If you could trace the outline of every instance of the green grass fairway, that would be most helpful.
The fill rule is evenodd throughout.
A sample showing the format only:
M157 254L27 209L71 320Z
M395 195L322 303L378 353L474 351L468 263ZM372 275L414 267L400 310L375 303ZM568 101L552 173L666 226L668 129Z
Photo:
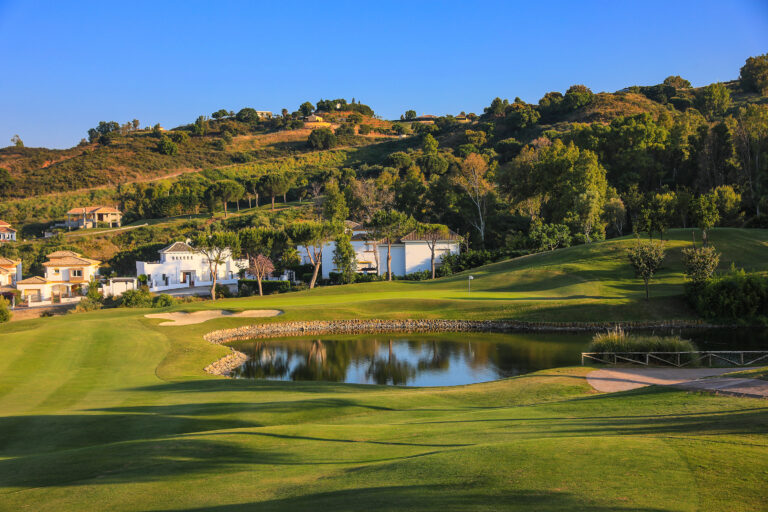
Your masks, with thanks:
M233 381L204 374L201 368L227 353L227 348L206 343L201 336L210 330L254 323L262 319L223 318L196 325L166 328L143 316L148 310L107 310L91 313L13 322L0 329L0 510L296 511L513 510L750 511L764 509L768 498L768 402L652 388L611 395L596 394L586 385L586 368L559 368L496 382L451 388L397 388L304 382ZM476 271L472 297L466 297L466 274L431 283L395 282L328 288L305 293L194 304L194 308L282 308L286 315L262 321L321 318L380 317L508 318L583 321L693 317L680 299L679 249L691 234L683 230L672 234L674 248L649 304L642 300L642 290L627 268L621 248L632 241L613 241L495 264ZM732 260L748 268L767 270L768 231L718 230L712 237L724 253L724 267Z

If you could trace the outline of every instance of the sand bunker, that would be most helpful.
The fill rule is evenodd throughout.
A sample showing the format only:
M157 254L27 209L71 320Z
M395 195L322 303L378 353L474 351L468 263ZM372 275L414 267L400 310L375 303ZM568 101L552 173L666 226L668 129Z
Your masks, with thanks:
M234 312L226 310L206 310L189 313L181 312L148 314L144 317L168 320L157 325L164 326L181 326L201 323L213 319L225 317L248 318L273 317L283 313L279 310L248 310L241 312Z

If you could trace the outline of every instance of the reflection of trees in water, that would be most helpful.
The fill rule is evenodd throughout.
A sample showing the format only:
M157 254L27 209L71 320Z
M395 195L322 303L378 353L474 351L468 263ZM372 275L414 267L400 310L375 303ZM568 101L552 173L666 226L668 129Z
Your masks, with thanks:
M289 368L288 358L283 354L279 354L276 349L262 342L258 342L251 346L242 348L248 357L245 363L239 369L234 372L235 376L255 379L264 378L284 378L288 372Z
M405 385L409 379L415 376L416 372L415 368L408 361L398 361L393 351L393 343L391 339L388 342L388 355L386 359L376 356L372 358L370 365L366 373L366 377L378 384Z
M373 336L345 337L320 339L300 338L277 340L260 340L236 345L238 349L249 355L249 359L235 374L240 377L306 380L347 381L353 365L359 368L360 373L355 370L351 381L399 385L412 384L420 372L441 372L450 382L451 372L462 375L465 369L490 370L498 376L509 376L533 370L577 364L580 351L587 342L587 337L552 335L462 333L450 335L420 335L386 338Z
M344 381L351 361L348 344L336 342L325 343L321 340L314 340L306 351L306 355L299 364L295 366L290 375L292 380L311 380Z
M420 358L417 364L418 370L447 370L450 366L450 359L452 355L453 349L451 345L434 341L426 342L429 346L429 356L422 358Z

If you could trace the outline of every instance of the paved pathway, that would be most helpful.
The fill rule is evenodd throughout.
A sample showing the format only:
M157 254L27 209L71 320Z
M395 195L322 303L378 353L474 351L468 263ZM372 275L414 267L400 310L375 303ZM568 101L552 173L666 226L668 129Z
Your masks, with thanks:
M587 380L592 387L598 391L605 392L611 392L624 391L652 385L662 385L673 386L685 389L712 391L717 393L762 398L768 398L768 381L753 379L726 377L716 377L736 370L732 368L702 368L690 369L668 368L614 368L591 371L587 376ZM747 370L752 368L739 368L738 370Z

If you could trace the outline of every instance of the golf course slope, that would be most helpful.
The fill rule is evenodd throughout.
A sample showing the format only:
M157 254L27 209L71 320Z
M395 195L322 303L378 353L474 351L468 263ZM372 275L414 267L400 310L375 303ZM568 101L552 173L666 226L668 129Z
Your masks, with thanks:
M204 342L202 336L209 331L261 322L353 318L488 318L563 321L694 319L679 295L682 289L678 250L690 240L690 230L671 232L670 254L647 303L622 254L631 238L526 257L475 270L472 295L466 295L467 273L432 282L369 283L299 293L188 304L167 311L277 309L285 314L270 318L239 318L232 315L170 329L143 315L159 310L110 310L14 322L0 326L0 510L98 510L199 511L294 510L374 511L403 510L611 510L730 511L763 509L768 501L768 401L710 395L656 387L611 394L597 394L585 380L590 368L558 368L495 382L450 388L398 388L327 383L229 380L204 374L203 367L227 354L228 348ZM728 267L732 261L749 269L768 270L768 231L715 230L712 237Z

